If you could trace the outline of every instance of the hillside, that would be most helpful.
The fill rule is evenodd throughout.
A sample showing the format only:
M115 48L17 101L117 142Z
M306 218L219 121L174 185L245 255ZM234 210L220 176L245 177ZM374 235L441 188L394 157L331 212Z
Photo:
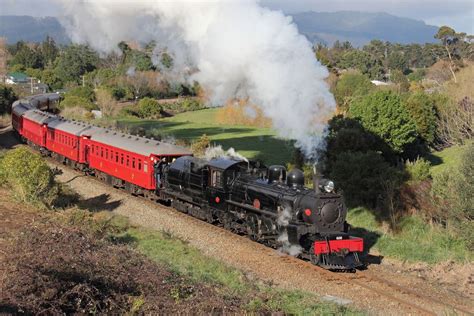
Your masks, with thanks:
M300 32L306 36L313 43L322 42L330 45L337 40L342 41L349 41L356 46L361 46L373 39L377 39L394 43L400 43L404 44L417 43L435 42L434 35L437 31L438 27L425 24L423 21L394 16L386 13L374 13L347 11L341 11L339 12L306 12L293 14L293 18L298 27Z
M48 35L54 38L57 43L68 43L69 39L65 32L64 28L62 27L57 18L49 17L38 18L29 16L0 16L0 37L6 37L9 44L11 44L21 40L33 42L39 42L44 40L47 35Z
M299 29L312 43L323 42L330 45L335 41L349 41L356 46L361 46L373 39L402 43L418 43L435 42L433 35L438 31L436 26L427 25L422 21L395 16L385 13L375 13L344 11L338 12L307 12L292 14L293 18ZM37 18L29 16L0 16L0 37L7 37L9 43L14 43L19 40L31 41L36 42L41 41L48 35L52 36L58 43L64 43L69 41L65 31L57 19L53 17Z

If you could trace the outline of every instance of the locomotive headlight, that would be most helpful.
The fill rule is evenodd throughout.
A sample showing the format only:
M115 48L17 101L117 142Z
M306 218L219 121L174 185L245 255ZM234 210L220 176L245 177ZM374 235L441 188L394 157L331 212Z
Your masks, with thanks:
M330 193L334 191L335 187L334 182L329 180L325 183L324 188L324 190L328 193Z

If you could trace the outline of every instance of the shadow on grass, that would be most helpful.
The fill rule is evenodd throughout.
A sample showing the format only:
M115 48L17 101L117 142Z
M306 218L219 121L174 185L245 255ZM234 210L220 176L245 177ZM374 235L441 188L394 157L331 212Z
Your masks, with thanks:
M367 265L376 264L381 264L384 257L380 255L373 255L369 253L371 249L377 242L377 241L381 236L381 234L377 232L368 230L364 228L358 227L351 227L349 234L353 236L360 237L364 239L364 250L361 256L361 260Z
M78 207L84 210L88 210L92 212L107 211L112 211L119 207L122 203L122 200L110 201L110 194L101 194L94 197L86 199L82 199L78 201Z

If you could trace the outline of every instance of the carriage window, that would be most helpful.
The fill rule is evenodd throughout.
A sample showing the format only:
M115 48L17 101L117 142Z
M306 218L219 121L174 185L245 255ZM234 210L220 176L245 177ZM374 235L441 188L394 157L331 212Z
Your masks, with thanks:
M121 154L121 163L123 166L124 162L124 156L125 155Z
M136 167L135 158L132 158L132 168L135 168Z
M222 187L222 172L220 171L213 170L211 174L211 186L218 187Z
M143 168L144 172L148 172L148 166L145 162Z
M105 149L105 158L108 159L108 149Z
M119 154L117 153L115 153L115 160L117 164L119 161Z
M141 161L139 158L138 163L138 170L141 170Z
M126 165L128 168L129 164L129 157L127 154L126 159Z

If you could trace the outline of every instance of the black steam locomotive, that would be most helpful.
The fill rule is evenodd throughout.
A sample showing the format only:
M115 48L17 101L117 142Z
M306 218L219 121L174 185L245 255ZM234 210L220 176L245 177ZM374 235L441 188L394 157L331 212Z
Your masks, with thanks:
M220 225L238 234L245 234L254 240L275 248L281 247L326 269L339 270L353 269L362 266L358 254L363 251L363 239L352 237L347 234L348 226L346 222L347 209L341 195L336 192L333 181L314 177L314 190L304 187L304 173L300 170L294 169L287 173L285 167L276 165L267 168L257 162L225 157L206 160L184 155L171 163L155 168L157 180L157 193L161 199L167 201L178 210L214 224Z

